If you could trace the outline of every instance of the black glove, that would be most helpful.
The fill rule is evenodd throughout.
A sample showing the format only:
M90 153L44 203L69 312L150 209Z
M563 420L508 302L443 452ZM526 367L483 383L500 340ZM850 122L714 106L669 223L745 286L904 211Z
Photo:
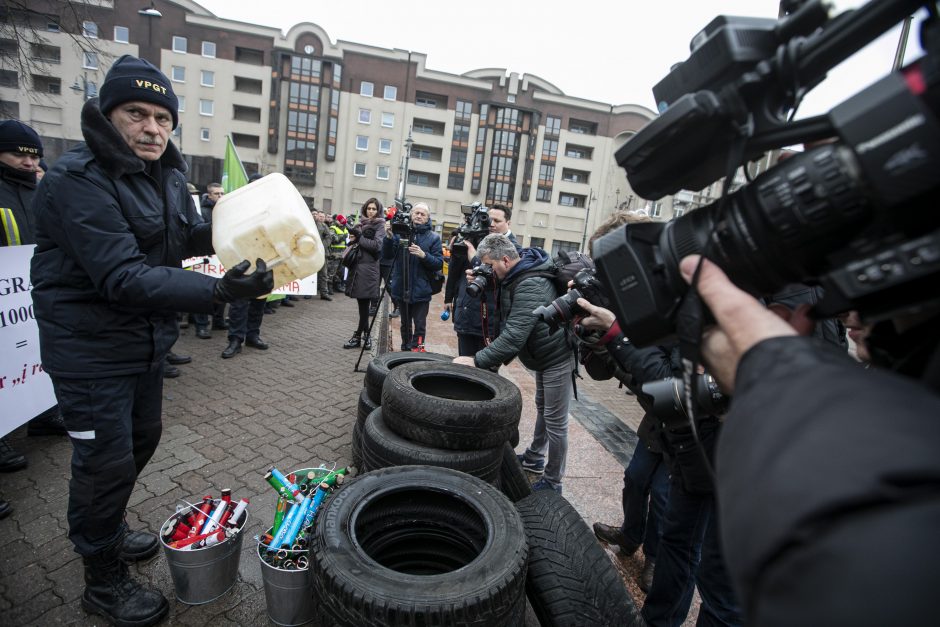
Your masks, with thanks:
M274 289L273 271L269 271L264 260L259 258L256 262L256 270L249 275L245 274L250 265L249 260L244 260L227 271L223 277L217 281L214 291L214 301L224 303L230 303L237 300L254 299L270 293Z
M357 227L353 227L353 228L349 230L349 235L354 238L357 239L362 235L361 230Z

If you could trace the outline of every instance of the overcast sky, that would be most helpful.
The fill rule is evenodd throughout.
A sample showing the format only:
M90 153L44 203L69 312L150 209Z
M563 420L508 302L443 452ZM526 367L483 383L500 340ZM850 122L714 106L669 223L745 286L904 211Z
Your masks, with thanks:
M342 40L388 48L398 48L427 54L427 68L457 74L480 68L503 68L511 72L534 74L560 88L565 94L612 104L638 104L655 110L651 87L668 73L671 64L688 58L690 39L717 14L776 17L779 0L661 0L644 3L636 0L542 0L534 3L509 0L473 0L457 4L440 0L358 0L335 2L300 2L293 0L195 0L219 17L280 28L285 31L299 22L312 22L322 27L333 41ZM890 70L898 40L897 28L847 64L830 75L830 79L807 98L801 110L802 116L819 113ZM921 54L914 30L908 48L908 59ZM838 10L862 4L857 0L835 0Z

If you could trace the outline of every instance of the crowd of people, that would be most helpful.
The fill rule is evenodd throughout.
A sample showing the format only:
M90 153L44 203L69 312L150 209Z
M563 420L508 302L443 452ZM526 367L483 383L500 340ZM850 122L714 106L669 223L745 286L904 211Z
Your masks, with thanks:
M489 207L489 234L479 240L450 236L448 279L442 296L457 338L456 363L495 371L516 358L534 374L536 418L531 440L519 458L523 470L538 476L532 489L563 492L568 446L568 415L579 361L593 378L614 378L628 388L646 410L633 459L624 474L622 523L593 525L597 538L630 557L642 547L646 562L639 583L648 594L642 615L649 625L682 625L697 587L701 595L700 625L783 624L851 616L860 624L891 616L877 603L846 607L849 593L877 594L854 552L866 544L882 563L897 567L899 555L917 567L892 574L919 595L899 613L906 617L924 615L927 586L936 581L936 565L923 562L935 538L914 555L915 540L935 536L936 506L927 476L937 477L933 433L921 439L923 407L939 405L906 380L874 374L871 380L891 391L890 398L916 397L917 407L899 405L895 434L882 433L883 421L856 402L860 419L828 411L813 390L812 366L859 387L838 389L876 405L882 400L846 357L841 329L834 321L817 326L816 341L828 342L828 353L796 337L793 327L768 312L767 305L738 290L716 266L706 262L697 288L718 322L703 346L706 365L726 390L738 394L731 417L703 416L694 430L662 418L644 393L642 384L683 374L675 345L637 348L624 336L612 311L583 299L577 332L558 332L533 312L565 293L556 284L557 265L543 249L521 247L512 232L510 206ZM197 339L211 339L213 330L225 331L228 343L220 358L233 359L245 347L269 349L260 332L263 317L294 306L292 297L272 299L273 275L262 259L242 261L217 278L183 269L183 259L211 254L212 211L224 193L220 184L210 183L195 206L186 182L186 165L169 136L178 124L178 100L166 75L147 61L126 55L115 61L98 93L82 107L83 142L46 169L39 135L16 120L0 123L0 221L3 246L35 244L30 278L43 366L51 379L58 405L29 422L29 435L67 434L74 449L68 503L68 535L85 566L82 607L119 624L155 624L169 612L166 598L132 578L127 564L154 556L160 544L152 533L129 529L124 515L130 493L160 441L163 379L191 358L171 352L182 324L194 324ZM400 351L426 351L429 307L439 288L445 253L428 204L419 202L394 220L374 196L353 217L311 209L327 258L316 279L319 298L331 302L340 291L357 303L351 338L336 348L373 348L371 328L386 289L400 321ZM834 423L874 439L878 433L907 448L902 459L867 465L861 453L842 464L825 461L804 436L788 443L786 410L773 406L770 382L786 379L801 391L795 403L799 417L819 410L819 421L800 425L823 441L836 435ZM794 478L809 495L815 482L850 467L844 484L805 500L780 485L781 477L760 478L761 460L775 455L810 461ZM852 312L844 317L862 359L871 359L871 328ZM20 470L28 461L1 439L0 472ZM850 583L831 603L812 596L834 576ZM814 302L814 291L797 286L776 296L786 305ZM894 516L915 531L914 541L884 533ZM618 212L597 231L592 240L637 218ZM856 519L844 513L868 497L879 507ZM751 529L746 504L751 498L766 511ZM832 559L832 569L804 569L810 559ZM697 258L682 263L683 277L690 281ZM486 276L478 295L469 294L468 282ZM0 500L0 518L10 514L11 505ZM771 497L783 499L790 509L782 513Z

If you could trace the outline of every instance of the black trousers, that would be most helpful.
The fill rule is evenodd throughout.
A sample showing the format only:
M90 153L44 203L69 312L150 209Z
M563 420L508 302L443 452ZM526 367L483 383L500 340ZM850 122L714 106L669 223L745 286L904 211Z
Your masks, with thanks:
M473 356L478 352L482 350L486 347L483 336L478 335L457 333L458 345L458 356Z
M240 339L243 343L246 338L259 338L266 300L262 299L253 299L251 300L241 300L231 303L229 313L228 339Z
M113 544L123 535L125 510L137 478L157 448L162 431L163 364L158 369L134 375L92 379L71 379L51 377L55 393L73 448L68 506L69 537L78 553L84 556L95 555Z
M371 299L367 298L358 298L357 300L359 316L359 320L357 328L358 333L366 334L369 330L369 311Z
M409 350L417 346L418 342L424 342L426 335L426 320L430 306L430 301L407 304L403 303L399 306L402 313L400 321L401 325L402 350Z

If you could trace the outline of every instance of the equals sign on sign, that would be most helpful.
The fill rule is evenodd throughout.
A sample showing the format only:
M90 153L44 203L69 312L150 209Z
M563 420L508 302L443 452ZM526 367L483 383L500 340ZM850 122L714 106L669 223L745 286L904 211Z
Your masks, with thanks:
M16 342L16 348L22 348L26 346L27 345L27 341L25 340L20 341Z

